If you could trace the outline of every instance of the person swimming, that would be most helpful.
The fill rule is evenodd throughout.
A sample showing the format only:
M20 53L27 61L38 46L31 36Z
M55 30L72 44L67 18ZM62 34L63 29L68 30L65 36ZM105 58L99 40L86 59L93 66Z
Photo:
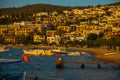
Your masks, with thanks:
M56 62L56 68L59 69L63 68L64 66L63 65L63 61L61 57L59 57L61 56L57 57Z

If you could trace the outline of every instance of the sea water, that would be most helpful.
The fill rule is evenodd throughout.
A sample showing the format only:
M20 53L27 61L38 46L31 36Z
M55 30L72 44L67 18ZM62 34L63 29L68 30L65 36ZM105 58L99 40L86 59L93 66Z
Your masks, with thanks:
M52 56L28 56L30 60L30 64L29 62L28 64L23 61L19 63L9 64L8 65L4 64L5 65L0 65L0 76L14 76L24 74L26 72L27 77L31 77L31 76L39 78L37 79L39 80L120 80L120 70L116 68L118 67L117 66L110 64L105 64L101 65L101 69L97 68L97 65L93 64L86 64L84 69L81 68L81 64L64 64L64 69L56 69L55 62L55 61L58 56L59 55L56 55ZM87 55L81 56L73 56L64 55L60 55L64 61L93 61L99 61L93 57L92 53L88 53ZM22 57L23 53L23 49L22 48L18 49L15 49L11 48L9 52L0 53L0 58L14 59L18 59ZM76 51L74 50L67 50L67 52ZM99 60L101 61L103 60Z

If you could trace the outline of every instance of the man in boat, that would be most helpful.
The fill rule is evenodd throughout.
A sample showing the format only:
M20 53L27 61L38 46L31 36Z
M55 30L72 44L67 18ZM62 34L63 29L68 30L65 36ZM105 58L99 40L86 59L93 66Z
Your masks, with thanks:
M57 69L61 69L65 66L63 66L63 61L61 57L59 57L61 56L57 57L56 62L56 67Z

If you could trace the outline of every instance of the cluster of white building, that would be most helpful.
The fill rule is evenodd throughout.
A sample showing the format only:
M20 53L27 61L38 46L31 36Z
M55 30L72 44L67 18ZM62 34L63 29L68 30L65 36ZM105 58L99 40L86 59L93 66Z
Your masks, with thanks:
M70 40L72 41L77 40L81 41L82 40L86 40L88 35L88 34L93 33L100 35L98 34L105 33L104 38L110 38L114 36L119 36L120 34L120 6L101 6L97 7L93 7L82 9L74 9L70 11L68 10L63 11L63 13L59 14L59 13L55 11L51 13L46 12L42 12L33 14L33 17L36 19L33 21L28 21L14 22L14 24L6 25L0 25L0 34L3 38L4 36L4 42L13 43L14 43L18 40L21 40L23 36L29 36L32 32L33 36L33 41L36 42L44 42L45 40L49 43L53 43L59 44L60 41L63 40L66 42ZM3 18L3 16L0 17Z

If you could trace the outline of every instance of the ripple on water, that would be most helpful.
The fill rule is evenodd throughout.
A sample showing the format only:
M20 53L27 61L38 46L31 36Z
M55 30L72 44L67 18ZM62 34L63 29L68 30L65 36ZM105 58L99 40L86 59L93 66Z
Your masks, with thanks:
M96 65L86 65L86 67L85 69L81 69L81 65L79 64L64 64L65 68L63 69L56 69L55 66L55 60L57 56L53 56L49 57L48 56L44 57L36 56L29 56L29 57L31 61L29 64L27 64L24 62L19 63L15 64L10 64L8 67L9 67L7 71L7 67L8 66L3 65L1 66L0 64L0 74L5 73L12 74L12 76L15 72L16 74L20 73L24 73L22 72L27 71L27 76L37 76L38 78L38 80L119 80L120 78L120 72L118 68L117 70L115 65L103 65L102 64L101 69L98 69ZM23 53L22 49L10 49L10 52L4 54L0 54L0 58L19 58L21 57ZM62 60L67 61L99 61L97 60L92 57L84 56L74 57L70 57L65 55L61 57L64 59ZM93 56L90 54L89 54L89 55Z

